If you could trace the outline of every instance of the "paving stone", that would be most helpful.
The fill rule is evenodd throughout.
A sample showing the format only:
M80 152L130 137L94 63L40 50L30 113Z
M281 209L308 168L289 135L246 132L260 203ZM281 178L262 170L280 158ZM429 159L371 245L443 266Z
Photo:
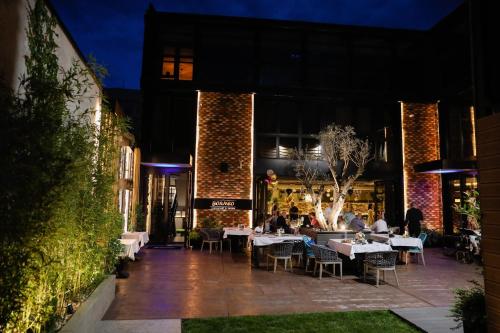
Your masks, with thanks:
M142 249L142 260L128 264L129 278L117 280L117 296L105 315L104 320L130 320L249 315L307 312L362 310L449 306L453 301L452 288L465 287L472 279L483 280L476 266L461 264L450 258L443 256L440 249L425 249L427 266L413 264L397 266L397 270L400 284L398 288L393 274L386 274L386 282L376 288L372 277L365 283L356 276L348 275L342 280L336 277L325 276L320 280L299 268L295 268L293 273L280 271L273 273L264 269L251 268L249 256L242 254L209 254L204 252L185 250L174 251L154 249Z

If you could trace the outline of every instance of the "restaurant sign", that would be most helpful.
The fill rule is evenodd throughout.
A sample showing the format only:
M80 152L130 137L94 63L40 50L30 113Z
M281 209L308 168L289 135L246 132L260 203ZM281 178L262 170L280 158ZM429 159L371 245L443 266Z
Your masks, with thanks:
M252 200L248 199L238 199L216 198L196 198L194 201L194 208L197 209L223 210L252 210Z

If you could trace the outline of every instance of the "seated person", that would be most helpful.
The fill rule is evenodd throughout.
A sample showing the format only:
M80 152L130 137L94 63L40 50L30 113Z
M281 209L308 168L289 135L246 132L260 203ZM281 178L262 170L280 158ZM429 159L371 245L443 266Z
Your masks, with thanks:
M267 214L266 219L265 218L263 229L265 230L262 232L270 232L271 230L271 225L272 219L273 217L269 214Z
M280 216L277 218L276 227L277 229L282 228L283 228L284 232L287 233L291 233L290 227L288 225L286 219L287 213L286 211L282 211Z
M320 228L320 225L317 219L316 218L315 212L310 212L309 215L309 219L310 223L313 228Z
M354 230L356 232L362 231L365 227L365 224L362 218L362 214L360 213L358 213L354 219L352 219L349 225L350 229Z
M290 220L293 221L297 220L299 216L299 211L298 207L296 207L294 202L292 200L291 205L291 207L289 211Z
M254 228L254 232L257 233L263 233L264 231L263 223L260 221L256 224L258 225Z
M277 226L277 220L279 216L279 212L273 212L269 223L270 227L270 232L276 232L278 227Z
M383 218L383 212L379 212L377 221L375 221L371 228L371 230L375 233L388 233L389 230L388 229L386 221Z
M337 220L337 227L339 230L343 230L348 229L348 227L344 220L343 216L341 215L340 214Z

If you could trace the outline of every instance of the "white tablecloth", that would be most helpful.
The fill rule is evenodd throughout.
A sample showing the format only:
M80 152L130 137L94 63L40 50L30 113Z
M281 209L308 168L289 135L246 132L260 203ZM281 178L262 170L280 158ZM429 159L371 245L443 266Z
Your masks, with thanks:
M418 238L413 237L409 237L405 238L400 235L394 235L394 237L390 237L386 234L372 234L370 237L376 241L381 242L388 242L391 246L398 247L416 247L420 249L424 248L423 247L422 241Z
M227 238L229 236L227 235L242 236L248 236L252 234L253 232L254 231L250 228L239 229L238 227L232 228L228 227L223 229L224 231L223 238Z
M123 239L135 239L138 241L139 245L139 247L142 247L149 242L149 237L147 232L126 232L128 233L123 233L121 237Z
M351 260L355 258L355 253L364 253L384 251L391 251L392 249L390 245L381 243L374 242L371 244L360 244L342 243L342 240L336 239L330 239L327 246L349 257Z
M288 235L279 237L274 235L261 235L253 234L253 235L249 237L253 242L254 247L255 246L265 246L270 245L274 243L277 243L282 242L286 240L303 240L302 236L300 236Z
M400 247L416 247L422 250L423 246L421 239L413 237L409 237L405 238L400 235L396 235L393 237L389 238L389 242L391 246Z
M120 239L121 244L122 244L124 249L121 255L121 256L130 258L131 260L135 260L135 253L139 252L140 248L137 239Z

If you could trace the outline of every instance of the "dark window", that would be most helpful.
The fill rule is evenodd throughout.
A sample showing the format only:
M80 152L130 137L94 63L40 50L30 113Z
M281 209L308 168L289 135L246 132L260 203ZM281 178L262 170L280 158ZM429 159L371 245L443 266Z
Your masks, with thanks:
M162 66L162 79L171 80L193 80L193 51L191 48L169 47L165 47L164 52Z
M298 138L292 137L279 137L279 158L286 159L291 159L293 154L293 150L298 147Z
M294 134L298 134L298 121L300 114L299 105L297 102L289 100L283 100L276 104L276 106L279 111L279 125L280 133Z
M318 140L313 138L302 138L302 143L301 147L306 153L316 157L320 157L321 155L321 148L320 144Z
M305 134L318 134L318 133L320 129L320 123L319 110L315 109L313 104L313 108L312 108L308 110L304 110L302 113L302 133Z
M277 158L276 137L266 137L262 136L257 138L257 148L258 156L262 158Z

